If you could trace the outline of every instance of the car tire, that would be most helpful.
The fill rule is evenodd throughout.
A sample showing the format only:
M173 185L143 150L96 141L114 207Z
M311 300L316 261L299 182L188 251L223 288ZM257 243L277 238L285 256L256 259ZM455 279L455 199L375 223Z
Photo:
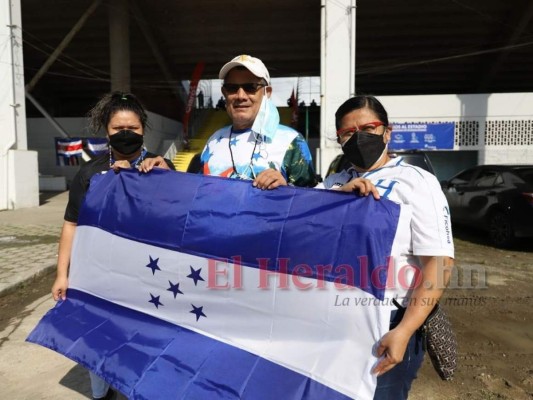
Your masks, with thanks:
M492 243L498 247L509 247L514 241L514 232L513 227L511 221L507 215L500 211L494 211L489 217L488 223L489 231L489 236Z

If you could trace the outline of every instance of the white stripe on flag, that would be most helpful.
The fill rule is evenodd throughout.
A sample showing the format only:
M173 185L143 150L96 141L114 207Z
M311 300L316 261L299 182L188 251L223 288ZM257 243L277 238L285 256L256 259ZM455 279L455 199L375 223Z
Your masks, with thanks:
M153 316L245 350L298 372L353 398L372 399L377 379L369 372L376 361L371 348L388 329L388 314L373 296L359 289L338 290L333 283L297 276L299 282L312 284L308 290L297 289L292 275L269 273L268 288L259 288L261 270L242 266L242 289L207 289L209 268L207 259L128 240L91 226L77 226L69 286L115 303ZM228 277L218 274L218 284L234 283L233 269L225 263L220 262L217 269L229 271ZM278 280L288 279L288 287L283 289L277 287ZM190 276L193 270L205 280L196 282ZM202 307L203 315L192 313L193 307ZM171 291L171 283L183 293ZM89 250L100 249L96 253Z

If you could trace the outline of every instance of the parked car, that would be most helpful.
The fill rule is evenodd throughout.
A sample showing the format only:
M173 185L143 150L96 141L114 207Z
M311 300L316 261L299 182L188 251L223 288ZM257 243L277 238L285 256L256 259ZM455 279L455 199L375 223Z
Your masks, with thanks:
M509 247L517 237L533 237L533 165L484 165L467 169L446 181L442 181L441 185L449 204L452 222L456 224L480 228L487 231L493 244L499 247Z
M426 153L418 151L404 151L390 152L389 156L393 158L399 157L403 157L403 159L406 163L417 166L435 175L433 167ZM331 162L327 172L326 177L332 174L332 173L336 173L349 168L353 165L349 162L346 158L344 154L340 154Z

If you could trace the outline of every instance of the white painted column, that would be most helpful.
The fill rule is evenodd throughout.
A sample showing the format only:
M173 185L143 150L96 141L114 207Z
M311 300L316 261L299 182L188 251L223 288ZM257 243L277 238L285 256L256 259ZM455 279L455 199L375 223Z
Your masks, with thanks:
M330 163L336 155L340 153L340 146L331 138L335 139L335 112L340 105L355 93L355 22L356 0L321 0L321 94L320 147L317 151L317 172L324 176Z
M37 152L27 150L27 139L24 89L24 81L20 0L0 0L0 42L4 44L0 49L0 125L2 129L0 136L0 210L38 206L39 200Z

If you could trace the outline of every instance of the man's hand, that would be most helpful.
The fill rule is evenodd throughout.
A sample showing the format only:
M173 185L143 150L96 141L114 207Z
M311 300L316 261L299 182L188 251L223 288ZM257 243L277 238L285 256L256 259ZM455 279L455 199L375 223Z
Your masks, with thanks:
M256 178L253 182L253 186L263 190L267 189L268 190L274 189L280 186L287 186L287 182L283 176L279 171L272 169L267 169L258 174Z
M158 168L163 169L170 170L170 168L167 164L163 157L159 156L158 156L154 158L148 158L142 161L142 162L139 167L139 171L145 173L149 172L154 168Z
M377 201L380 197L378 190L370 180L363 178L355 178L342 186L339 190L346 192L351 192L358 191L361 196L367 196L371 193Z

